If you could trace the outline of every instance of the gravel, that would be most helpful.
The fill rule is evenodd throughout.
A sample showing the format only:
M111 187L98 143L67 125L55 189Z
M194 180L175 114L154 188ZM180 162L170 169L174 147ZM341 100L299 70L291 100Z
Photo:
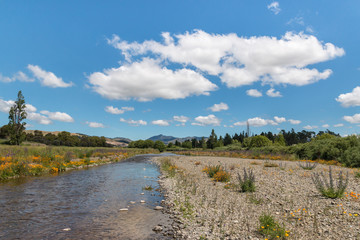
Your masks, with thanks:
M276 221L283 225L289 233L288 239L360 239L360 200L355 197L360 191L359 180L354 177L355 170L351 169L332 166L333 176L338 176L338 171L349 172L349 184L346 191L348 195L340 199L330 199L322 196L316 189L311 178L313 172L323 172L328 177L329 166L319 164L314 170L305 170L299 167L298 162L292 161L270 161L270 163L282 163L282 167L264 167L264 163L269 161L218 157L201 157L173 156L168 158L179 168L174 178L166 176L166 172L162 172L159 182L166 194L163 205L174 221L173 230L176 239L266 239L259 232L260 225L258 217L265 213L272 215ZM235 188L225 189L226 183L214 182L201 170L207 165L221 165L231 173L231 184L237 184L237 173L243 174L243 168L252 169L255 175L256 189L255 193L241 193ZM159 165L162 158L158 157L153 159Z

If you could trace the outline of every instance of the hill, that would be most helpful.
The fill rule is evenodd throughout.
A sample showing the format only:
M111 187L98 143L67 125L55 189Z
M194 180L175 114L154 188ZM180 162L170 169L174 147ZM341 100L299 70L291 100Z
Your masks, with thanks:
M195 138L198 140L201 140L203 137L195 137L197 136L191 137L179 138L171 136L167 136L160 134L161 135L157 135L149 138L147 139L150 140L154 141L154 142L159 140L165 143L166 144L171 143L169 142L175 143L176 141L181 142L183 142L187 140L191 140ZM204 139L206 140L207 138L204 137Z

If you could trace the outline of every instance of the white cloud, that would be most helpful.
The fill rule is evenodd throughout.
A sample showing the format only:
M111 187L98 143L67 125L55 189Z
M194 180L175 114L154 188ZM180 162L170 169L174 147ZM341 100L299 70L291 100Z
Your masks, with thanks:
M134 108L132 107L122 107L121 109L111 106L106 106L105 109L106 112L113 114L122 114L127 111L134 111Z
M274 117L275 121L275 122L280 123L286 122L286 118L282 117L278 117L276 116Z
M313 126L307 125L302 128L309 130L310 130L318 128L318 126Z
M189 120L189 118L185 116L173 116L173 120L178 122L185 123Z
M160 66L159 62L155 60L147 58L145 58L141 61L123 65L118 68L107 69L103 72L97 72L92 74L88 77L94 91L107 98L110 99L124 100L135 99L139 101L150 101L156 98L173 99L182 99L194 95L209 95L209 91L213 91L217 89L217 86L212 83L200 74L192 70L183 68L175 71Z
M192 125L203 126L211 125L214 126L220 126L221 120L216 117L217 116L210 114L212 115L204 116L199 116L195 118L195 121L197 122L193 122Z
M281 11L279 4L279 2L275 1L273 2L266 7L276 15Z
M218 104L215 104L212 106L207 109L209 109L213 112L217 112L225 110L228 110L229 108L227 104L222 102Z
M48 117L43 115L39 113L33 112L31 112L27 114L27 119L38 122L40 124L47 125L52 124L52 122Z
M217 34L210 34L200 30L196 30L192 33L186 32L185 34L171 35L167 32L163 33L163 43L151 40L142 43L122 41L118 36L114 36L108 43L121 50L126 59L132 63L132 56L146 56L150 53L159 61L165 63L176 63L197 68L200 72L219 76L222 82L229 87L236 87L252 84L260 80L263 84L276 85L290 85L301 86L313 83L329 77L332 72L329 68L321 72L314 68L307 68L307 66L333 59L345 55L345 50L330 43L323 43L314 36L301 33L288 32L280 38L265 36L256 36L248 38L240 37L233 33L221 35ZM95 85L94 89L101 94L116 99L127 99L133 96L115 93L111 96L107 89L103 88L99 82L109 82L116 76L116 88L120 88L120 81L122 84L126 74L126 79L138 79L140 74L134 68L141 70L140 66L145 65L145 73L148 74L141 77L151 85L154 80L149 76L156 75L163 76L157 72L170 71L166 68L160 69L157 63L152 71L147 70L147 65L142 62L135 62L136 67L130 64L114 69L106 70L106 74L95 73L90 76L90 82ZM201 90L199 94L213 90L213 86L207 83L201 86L206 86L205 90ZM155 97L136 96L136 98L151 99ZM202 79L196 75L195 79ZM151 61L147 58L146 62ZM184 71L185 69L175 71Z
M279 91L275 91L275 90L274 88L270 88L266 93L269 97L282 97L281 93Z
M342 118L346 121L354 124L355 123L360 123L360 114L356 114L352 116L345 116Z
M51 112L44 110L39 112L44 115L47 115L48 119L64 122L74 122L74 120L69 114L62 112Z
M355 87L352 92L344 94L340 94L336 100L336 101L340 102L342 106L346 107L355 106L360 106L360 86L356 87Z
M7 101L0 99L0 111L5 113L9 113L10 109L15 103L14 101L10 100Z
M303 17L299 16L297 16L293 18L288 21L287 24L290 25L294 23L297 24L304 26L305 24Z
M338 124L335 124L334 127L343 127L345 125L341 123Z
M104 128L104 125L102 123L94 122L89 122L87 121L86 123L89 127L94 128Z
M13 79L9 77L5 76L3 76L0 72L0 82L3 82L8 83L13 81Z
M62 78L57 77L54 73L45 71L38 66L29 64L27 68L31 71L36 78L40 81L43 86L45 86L53 88L61 87L63 88L70 87L74 84L72 82L68 83L64 82L62 79Z
M288 120L291 124L296 125L300 124L302 122L299 120L290 119Z
M278 125L278 123L273 120L265 119L263 119L259 117L254 117L256 118L251 118L246 121L241 122L237 122L233 124L236 126L243 126L247 125L247 121L248 122L250 126L259 127L265 126L269 124L272 125Z
M143 125L143 126L147 125L147 122L143 120L131 120L133 119L125 120L124 118L120 118L120 122L128 123L129 125L134 126L138 126Z
M32 112L36 112L37 110L37 108L30 104L26 104L26 106L25 110L27 113Z
M324 128L329 128L331 126L329 124L325 124L321 126Z
M257 97L261 97L262 95L263 94L256 89L250 89L246 91L246 93L248 96Z
M169 126L170 125L168 121L164 120L156 120L152 121L153 126L154 125L163 126Z
M22 82L32 82L35 80L29 77L24 73L20 71L16 73L11 77L3 76L0 72L0 82L3 82L8 83L13 82L17 80L21 81Z

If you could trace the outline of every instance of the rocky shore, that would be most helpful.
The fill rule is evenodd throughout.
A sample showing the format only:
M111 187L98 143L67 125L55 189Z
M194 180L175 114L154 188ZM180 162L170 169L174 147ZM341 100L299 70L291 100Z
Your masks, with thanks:
M355 176L356 170L332 166L333 175L337 177L340 171L349 172L349 182L344 198L334 199L323 197L317 190L311 178L312 174L322 172L328 180L329 166L319 164L314 170L306 170L300 167L298 162L256 160L231 158L173 156L168 158L176 167L176 173L173 177L163 170L159 182L165 193L164 210L168 212L174 220L173 226L174 238L179 239L266 239L267 237L260 233L261 225L258 218L264 214L271 215L287 232L285 239L360 239L360 191L359 180ZM253 170L256 182L256 191L252 193L241 193L236 186L238 173L243 174L243 168ZM231 175L231 181L227 183L217 182L211 179L202 171L205 167L209 166L222 165ZM165 157L157 157L153 159L160 166Z

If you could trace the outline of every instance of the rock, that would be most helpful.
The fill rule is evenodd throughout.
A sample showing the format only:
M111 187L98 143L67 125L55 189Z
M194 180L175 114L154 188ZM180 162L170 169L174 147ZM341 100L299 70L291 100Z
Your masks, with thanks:
M70 228L64 228L63 231L70 231L72 229Z
M160 226L155 226L153 229L153 231L158 232L162 231L164 229Z
M140 203L145 203L145 200L140 200Z
M130 204L135 204L137 202L133 201L130 201Z
M128 208L121 208L120 211L128 211Z
M164 208L161 206L157 206L153 209L158 210L162 210Z
M144 195L144 193L139 194L142 195Z

